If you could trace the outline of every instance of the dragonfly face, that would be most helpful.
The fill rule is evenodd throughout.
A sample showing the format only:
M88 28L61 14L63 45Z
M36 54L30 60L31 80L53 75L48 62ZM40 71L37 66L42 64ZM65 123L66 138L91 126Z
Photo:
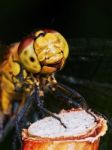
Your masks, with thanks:
M50 74L55 72L58 70L62 69L63 65L64 66L66 59L68 56L69 50L68 45L65 39L61 34L56 31L52 30L41 30L39 31L34 33L34 35L27 38L21 42L19 47L18 52L20 59L21 62L28 71L34 73L39 73Z

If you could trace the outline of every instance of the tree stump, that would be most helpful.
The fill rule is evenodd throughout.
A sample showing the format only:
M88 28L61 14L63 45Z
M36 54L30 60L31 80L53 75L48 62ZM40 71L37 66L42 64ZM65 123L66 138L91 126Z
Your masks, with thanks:
M66 128L65 128L61 125L59 121L52 117L47 117L32 124L31 125L28 129L23 129L22 135L23 139L23 149L21 150L98 150L100 139L100 137L104 135L106 133L107 129L107 121L101 116L97 115L90 111L90 110L86 112L85 110L81 109L72 109L68 111L63 110L58 114L56 114L66 126Z

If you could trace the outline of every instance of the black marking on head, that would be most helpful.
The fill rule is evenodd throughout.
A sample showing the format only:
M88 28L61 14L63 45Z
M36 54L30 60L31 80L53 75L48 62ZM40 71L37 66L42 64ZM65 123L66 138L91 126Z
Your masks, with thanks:
M35 62L35 58L31 56L30 59L31 62Z
M34 37L34 41L35 40L40 37L44 37L46 34L46 32L43 32L41 33L37 36Z
M43 32L41 33L37 36L32 37L34 38L33 48L35 52L34 42L35 44L36 39L40 37L44 37L46 34L46 32ZM35 53L37 56L36 52Z

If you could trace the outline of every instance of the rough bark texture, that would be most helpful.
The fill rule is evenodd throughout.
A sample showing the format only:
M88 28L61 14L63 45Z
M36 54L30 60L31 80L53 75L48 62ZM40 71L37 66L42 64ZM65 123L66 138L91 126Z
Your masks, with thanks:
M45 141L29 140L28 139L24 141L23 150L98 150L99 144L99 139L92 143L88 142L83 142L67 141Z

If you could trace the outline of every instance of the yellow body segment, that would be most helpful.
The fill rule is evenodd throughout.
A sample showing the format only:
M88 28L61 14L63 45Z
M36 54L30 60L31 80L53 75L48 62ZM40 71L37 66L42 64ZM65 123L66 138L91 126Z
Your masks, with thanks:
M15 92L14 78L18 75L20 71L20 67L19 63L20 63L18 58L17 51L19 44L20 43L18 43L14 44L14 45L10 47L9 52L7 58L0 67L0 108L3 113L4 114L11 115L11 111L13 102L15 100L19 100L21 104L22 102L23 104L24 98L24 94L22 93L18 93L21 95L17 95L19 94Z

